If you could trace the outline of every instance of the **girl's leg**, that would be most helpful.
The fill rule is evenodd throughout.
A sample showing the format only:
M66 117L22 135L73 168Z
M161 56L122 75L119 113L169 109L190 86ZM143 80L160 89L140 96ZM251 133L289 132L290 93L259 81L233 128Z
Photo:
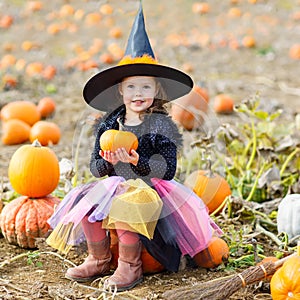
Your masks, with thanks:
M66 278L80 282L86 282L94 279L102 275L108 274L110 270L111 253L110 250L110 243L109 239L106 234L106 230L102 228L102 222L96 222L92 223L88 221L87 215L82 221L82 225L84 233L86 237L88 250L89 255L82 264L78 266L73 268L69 268L66 273Z
M138 283L142 282L143 278L141 255L142 244L139 238L138 234L129 231L121 230L117 230L117 233L119 241L119 251L118 266L114 273L111 277L107 279L105 283L113 289L116 287L118 291L122 291L130 289L137 285Z
M138 234L125 230L119 229L116 230L118 237L119 241L122 243L127 245L134 244L138 243L139 239L139 238Z

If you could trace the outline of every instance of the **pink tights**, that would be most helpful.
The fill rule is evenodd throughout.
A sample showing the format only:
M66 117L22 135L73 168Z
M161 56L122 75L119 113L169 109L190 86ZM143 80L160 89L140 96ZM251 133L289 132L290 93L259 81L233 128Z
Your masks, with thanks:
M138 234L130 231L118 229L116 230L117 232L118 238L121 243L129 245L135 244L139 241L139 237Z
M82 225L84 233L88 242L99 242L103 240L107 235L107 230L102 228L102 222L96 222L92 223L88 221L88 216L85 216L83 220L82 221ZM135 244L139 241L139 237L138 234L130 231L120 229L116 229L117 233L119 239L121 243L129 245L130 244Z

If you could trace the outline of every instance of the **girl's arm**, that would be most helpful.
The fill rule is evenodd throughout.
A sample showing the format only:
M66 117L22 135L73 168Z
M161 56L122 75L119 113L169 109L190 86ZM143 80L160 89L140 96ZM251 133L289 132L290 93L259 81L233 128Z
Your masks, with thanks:
M91 156L90 165L90 170L93 176L97 177L98 178L103 177L107 175L114 175L114 170L113 165L101 157L99 153L100 149L100 137L102 134L106 129L105 127L100 125L97 131L97 132L95 140L94 149Z

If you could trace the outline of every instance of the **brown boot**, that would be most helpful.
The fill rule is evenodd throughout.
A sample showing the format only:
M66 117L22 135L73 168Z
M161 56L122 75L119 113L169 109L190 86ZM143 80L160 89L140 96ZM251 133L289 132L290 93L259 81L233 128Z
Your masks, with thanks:
M119 253L118 266L114 274L105 281L105 286L113 289L116 287L118 292L130 289L137 285L138 283L142 282L143 278L142 264L141 257L141 253L142 245L140 241L138 243L131 245L127 245L119 242Z
M105 239L99 242L95 242L89 243L88 241L88 251L89 255L82 264L76 267L70 268L66 271L65 277L71 280L82 282L87 282L97 278L101 276L109 274L110 268L110 263L112 256L110 250L110 241L107 236Z

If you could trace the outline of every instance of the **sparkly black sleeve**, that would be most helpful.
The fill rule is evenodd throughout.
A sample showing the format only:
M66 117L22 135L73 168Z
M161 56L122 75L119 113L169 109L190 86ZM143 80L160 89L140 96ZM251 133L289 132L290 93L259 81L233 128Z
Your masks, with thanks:
M114 170L113 165L102 158L99 153L100 149L100 137L105 130L109 129L105 123L100 123L97 128L96 131L96 135L95 140L94 149L91 156L90 165L90 170L93 176L94 176L98 178L103 177L107 175L114 175Z
M139 160L137 166L132 166L133 171L138 174L152 178L160 178L166 180L170 180L174 178L176 172L177 162L177 151L181 144L182 140L180 135L176 126L168 117L163 117L165 118L160 118L155 122L155 126L148 135L148 138L152 141L153 147L152 151L148 151L151 149L141 149Z

